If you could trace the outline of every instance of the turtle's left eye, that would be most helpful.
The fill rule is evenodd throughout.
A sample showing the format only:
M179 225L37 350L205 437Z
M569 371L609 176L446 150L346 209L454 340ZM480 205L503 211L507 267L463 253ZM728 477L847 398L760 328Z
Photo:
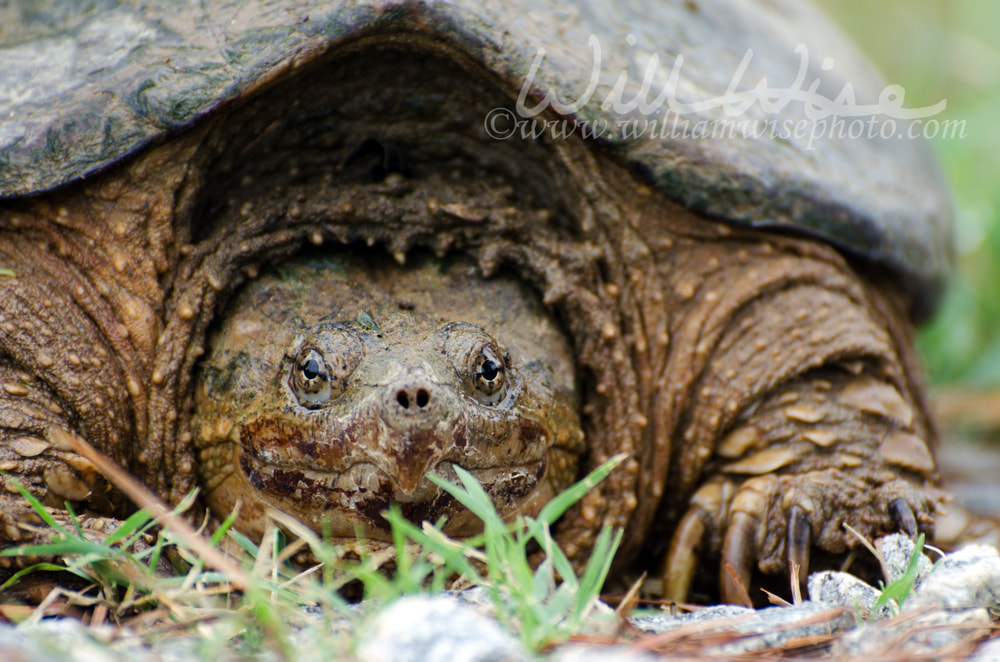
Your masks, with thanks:
M503 400L507 389L506 369L502 359L496 355L493 350L488 347L483 349L475 363L474 385L477 397L486 404L495 404Z
M308 407L318 407L330 399L331 393L329 372L322 354L314 348L304 348L298 355L293 365L290 380L290 384L301 404Z

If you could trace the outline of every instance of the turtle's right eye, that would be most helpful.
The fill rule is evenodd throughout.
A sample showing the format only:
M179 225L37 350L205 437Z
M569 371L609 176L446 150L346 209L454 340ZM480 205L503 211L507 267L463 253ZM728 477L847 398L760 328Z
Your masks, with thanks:
M330 379L329 372L323 356L319 351L313 348L305 348L299 352L293 365L290 380L290 385L301 405L308 407L318 407L326 403L331 397Z
M502 401L506 394L506 370L503 362L489 346L483 348L479 357L475 360L474 381L475 395L486 404L496 404Z

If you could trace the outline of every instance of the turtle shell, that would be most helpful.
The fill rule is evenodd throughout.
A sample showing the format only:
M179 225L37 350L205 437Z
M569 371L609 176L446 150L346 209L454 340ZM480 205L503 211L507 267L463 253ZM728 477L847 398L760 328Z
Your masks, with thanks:
M350 40L384 31L413 31L446 42L497 75L527 114L545 109L536 119L569 121L584 138L602 142L668 196L705 215L723 221L781 228L812 234L887 271L911 293L915 317L933 309L951 260L951 221L948 197L926 143L906 137L908 122L885 114L875 129L854 137L852 112L881 103L902 105L897 88L887 88L874 70L825 17L798 1L693 0L605 2L601 0L530 0L380 1L251 0L223 3L92 0L84 9L76 0L45 0L31 3L5 3L0 14L0 199L33 195L83 179L172 134ZM825 98L840 106L841 130L818 131L821 114ZM729 120L757 122L748 135L720 129ZM763 91L764 100L753 100L753 90Z

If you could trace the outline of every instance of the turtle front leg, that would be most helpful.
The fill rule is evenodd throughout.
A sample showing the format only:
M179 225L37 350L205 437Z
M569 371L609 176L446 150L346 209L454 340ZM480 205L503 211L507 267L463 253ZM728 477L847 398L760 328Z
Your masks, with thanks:
M857 543L845 528L845 523L867 536L900 530L914 537L919 530L932 533L934 505L939 493L927 485L926 477L934 472L934 460L923 437L914 434L912 411L892 384L874 378L829 368L782 388L739 421L717 445L710 478L696 491L672 541L665 570L665 581L670 599L684 600L700 549L721 554L719 581L722 600L739 603L741 594L726 564L732 567L747 588L755 567L770 575L790 570L794 562L800 569L800 582L807 576L812 546L838 555Z
M49 542L53 532L20 494L15 481L34 495L64 528L73 531L78 526L87 539L101 541L122 523L117 519L89 514L94 512L108 514L117 511L120 499L107 480L90 461L77 452L74 443L73 417L67 415L67 404L39 378L14 365L6 356L0 359L0 472L0 488L0 549L16 546L28 546ZM37 562L34 557L0 557L0 572ZM79 514L74 522L65 509L65 503L70 503Z
M690 403L677 466L700 466L700 478L676 527L663 570L667 598L683 602L701 558L718 559L720 595L726 602L741 602L739 580L749 589L754 571L779 575L798 565L800 582L806 577L813 550L840 556L859 544L845 523L870 539L899 529L913 536L920 530L933 534L933 513L944 494L935 488L936 469L931 447L934 436L911 377L908 340L889 304L867 289L847 269L805 258L790 262L784 286L732 293L743 302L718 334L698 380L692 386Z
M28 488L45 506L60 509L69 501L77 511L108 515L120 512L125 501L91 462L76 451L73 441L79 435L127 467L135 452L135 418L131 392L138 392L138 382L123 359L129 355L117 346L129 335L106 302L113 292L97 288L65 259L21 236L0 234L0 263L6 271L0 279L0 468L5 474L0 483L5 493L0 501L0 546L31 541L20 524L32 522L30 506L20 497L11 478Z

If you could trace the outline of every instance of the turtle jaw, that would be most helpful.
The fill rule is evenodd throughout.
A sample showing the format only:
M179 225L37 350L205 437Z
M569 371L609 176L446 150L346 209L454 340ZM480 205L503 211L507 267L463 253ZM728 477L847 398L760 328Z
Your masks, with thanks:
M481 521L427 477L434 474L453 484L460 483L454 461L443 460L432 467L411 490L404 490L390 473L370 462L358 462L342 471L328 471L270 464L248 453L246 449L231 445L229 450L235 456L231 471L210 490L206 497L218 517L225 517L238 503L242 505L236 528L255 538L262 537L268 525L267 514L271 508L291 515L317 532L328 532L333 539L353 539L360 533L367 539L391 541L391 530L383 515L394 502L408 520L436 522L446 517L445 533L455 537L465 537L481 531ZM517 465L465 468L482 486L503 518L516 514L534 515L556 494L550 482L548 455L544 454L540 459Z
M388 426L381 420L363 413L337 426L326 422L312 427L277 416L260 417L233 428L222 443L211 444L202 450L203 467L225 467L214 476L203 480L208 490L206 498L218 518L227 516L239 501L242 505L237 527L252 537L264 535L267 511L273 508L293 516L317 532L327 531L335 538L352 538L359 532L372 539L391 540L391 533L383 513L395 502L408 520L435 522L446 516L445 533L459 538L480 532L481 522L427 477L436 474L452 484L460 483L455 466L464 468L481 484L503 518L517 514L534 515L555 493L549 468L553 430L519 410L485 421L459 415L432 427L416 427L403 431Z
M436 475L453 484L459 482L454 462L443 461L433 467L412 492L402 491L388 473L371 463L359 463L342 472L326 472L262 464L254 458L240 454L240 471L233 476L243 493L251 493L266 508L274 508L295 517L314 530L329 532L332 538L354 538L360 531L367 539L391 541L391 532L384 514L392 504L397 504L405 518L414 522L448 520L443 530L450 536L465 537L481 531L481 522L449 494L434 484L427 476ZM516 513L533 515L554 495L548 485L548 460L544 458L528 464L468 470L489 495L502 517Z

